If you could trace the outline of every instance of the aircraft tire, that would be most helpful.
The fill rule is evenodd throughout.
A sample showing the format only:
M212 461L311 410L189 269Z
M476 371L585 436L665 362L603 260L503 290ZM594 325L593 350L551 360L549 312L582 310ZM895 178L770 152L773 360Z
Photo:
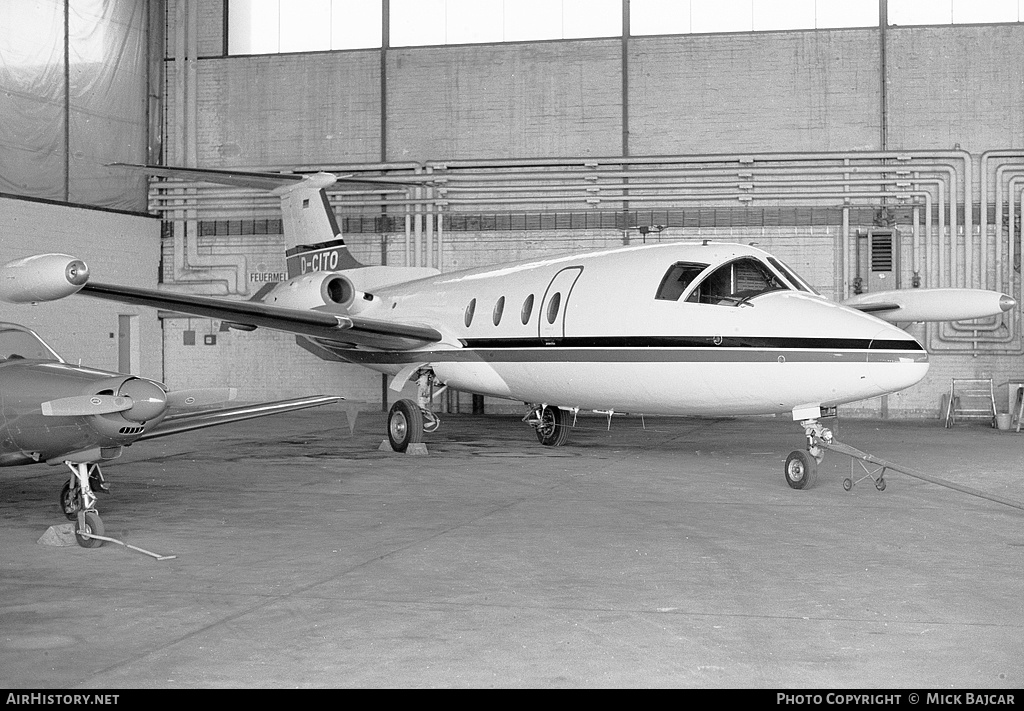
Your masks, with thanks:
M568 412L556 407L546 406L541 413L541 421L536 430L538 441L544 446L562 446L568 441L569 431Z
M784 471L786 482L791 488L799 490L811 488L815 482L817 474L817 462L808 452L801 450L794 450L786 460Z
M97 513L92 511L86 511L85 516L86 532L100 535L104 535L105 530L101 519ZM76 540L81 547L88 548L97 548L103 545L104 541L98 539L92 538L87 539L76 532Z
M396 402L391 408L388 415L388 439L393 450L397 452L405 452L410 444L422 442L423 438L423 415L418 405L410 399L404 399Z
M77 490L77 486L73 491L70 481L64 483L60 493L59 502L60 509L67 519L73 521L77 520L77 514L80 507Z

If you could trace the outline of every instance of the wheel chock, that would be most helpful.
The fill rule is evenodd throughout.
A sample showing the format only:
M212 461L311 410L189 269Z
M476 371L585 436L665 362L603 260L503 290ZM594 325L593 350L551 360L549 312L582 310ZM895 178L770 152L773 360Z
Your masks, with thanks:
M410 443L404 453L407 455L422 456L429 454L425 443ZM377 451L395 453L400 453L393 449L388 439L383 439Z
M75 536L75 524L71 523L56 525L51 525L38 540L37 543L56 547L73 546L78 546Z

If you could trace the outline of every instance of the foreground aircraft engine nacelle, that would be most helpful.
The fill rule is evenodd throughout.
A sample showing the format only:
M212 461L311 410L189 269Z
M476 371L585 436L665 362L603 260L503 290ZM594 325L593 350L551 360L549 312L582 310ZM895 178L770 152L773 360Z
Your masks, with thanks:
M88 282L89 272L87 265L80 260L65 254L45 254L32 256L10 262L0 268L0 300L12 303L30 303L60 299L78 292Z
M331 306L333 311L339 311L343 313L358 313L371 304L377 298L369 293L359 291L348 277L335 272L310 272L280 283L264 297L263 302L269 305L299 309L312 309L324 306Z
M154 381L143 378L120 376L106 380L97 381L91 389L95 393L54 399L42 403L41 410L44 417L86 417L89 426L96 434L108 439L107 445L129 444L142 434L147 425L151 426L161 421L168 410L168 396L164 388Z

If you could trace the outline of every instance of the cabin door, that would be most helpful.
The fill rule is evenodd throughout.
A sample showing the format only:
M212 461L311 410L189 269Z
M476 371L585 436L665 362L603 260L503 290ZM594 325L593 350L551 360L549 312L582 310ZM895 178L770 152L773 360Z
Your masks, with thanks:
M547 287L542 301L539 322L539 337L544 338L562 338L565 334L565 317L570 295L583 269L582 265L563 269L557 273Z

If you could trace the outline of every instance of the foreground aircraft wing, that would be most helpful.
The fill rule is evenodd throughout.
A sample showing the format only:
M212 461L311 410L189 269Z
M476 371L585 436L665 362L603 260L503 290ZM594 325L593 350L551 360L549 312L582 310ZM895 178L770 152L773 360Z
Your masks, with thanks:
M197 316L221 319L242 327L261 327L324 339L342 344L392 350L407 350L439 341L443 336L431 327L318 311L283 307L248 301L238 301L148 289L96 283L87 283L79 293L102 299L169 310Z
M203 428L325 405L341 401L344 398L337 396L313 396L201 412L172 415L166 418L152 430L141 435L137 441L166 436Z

